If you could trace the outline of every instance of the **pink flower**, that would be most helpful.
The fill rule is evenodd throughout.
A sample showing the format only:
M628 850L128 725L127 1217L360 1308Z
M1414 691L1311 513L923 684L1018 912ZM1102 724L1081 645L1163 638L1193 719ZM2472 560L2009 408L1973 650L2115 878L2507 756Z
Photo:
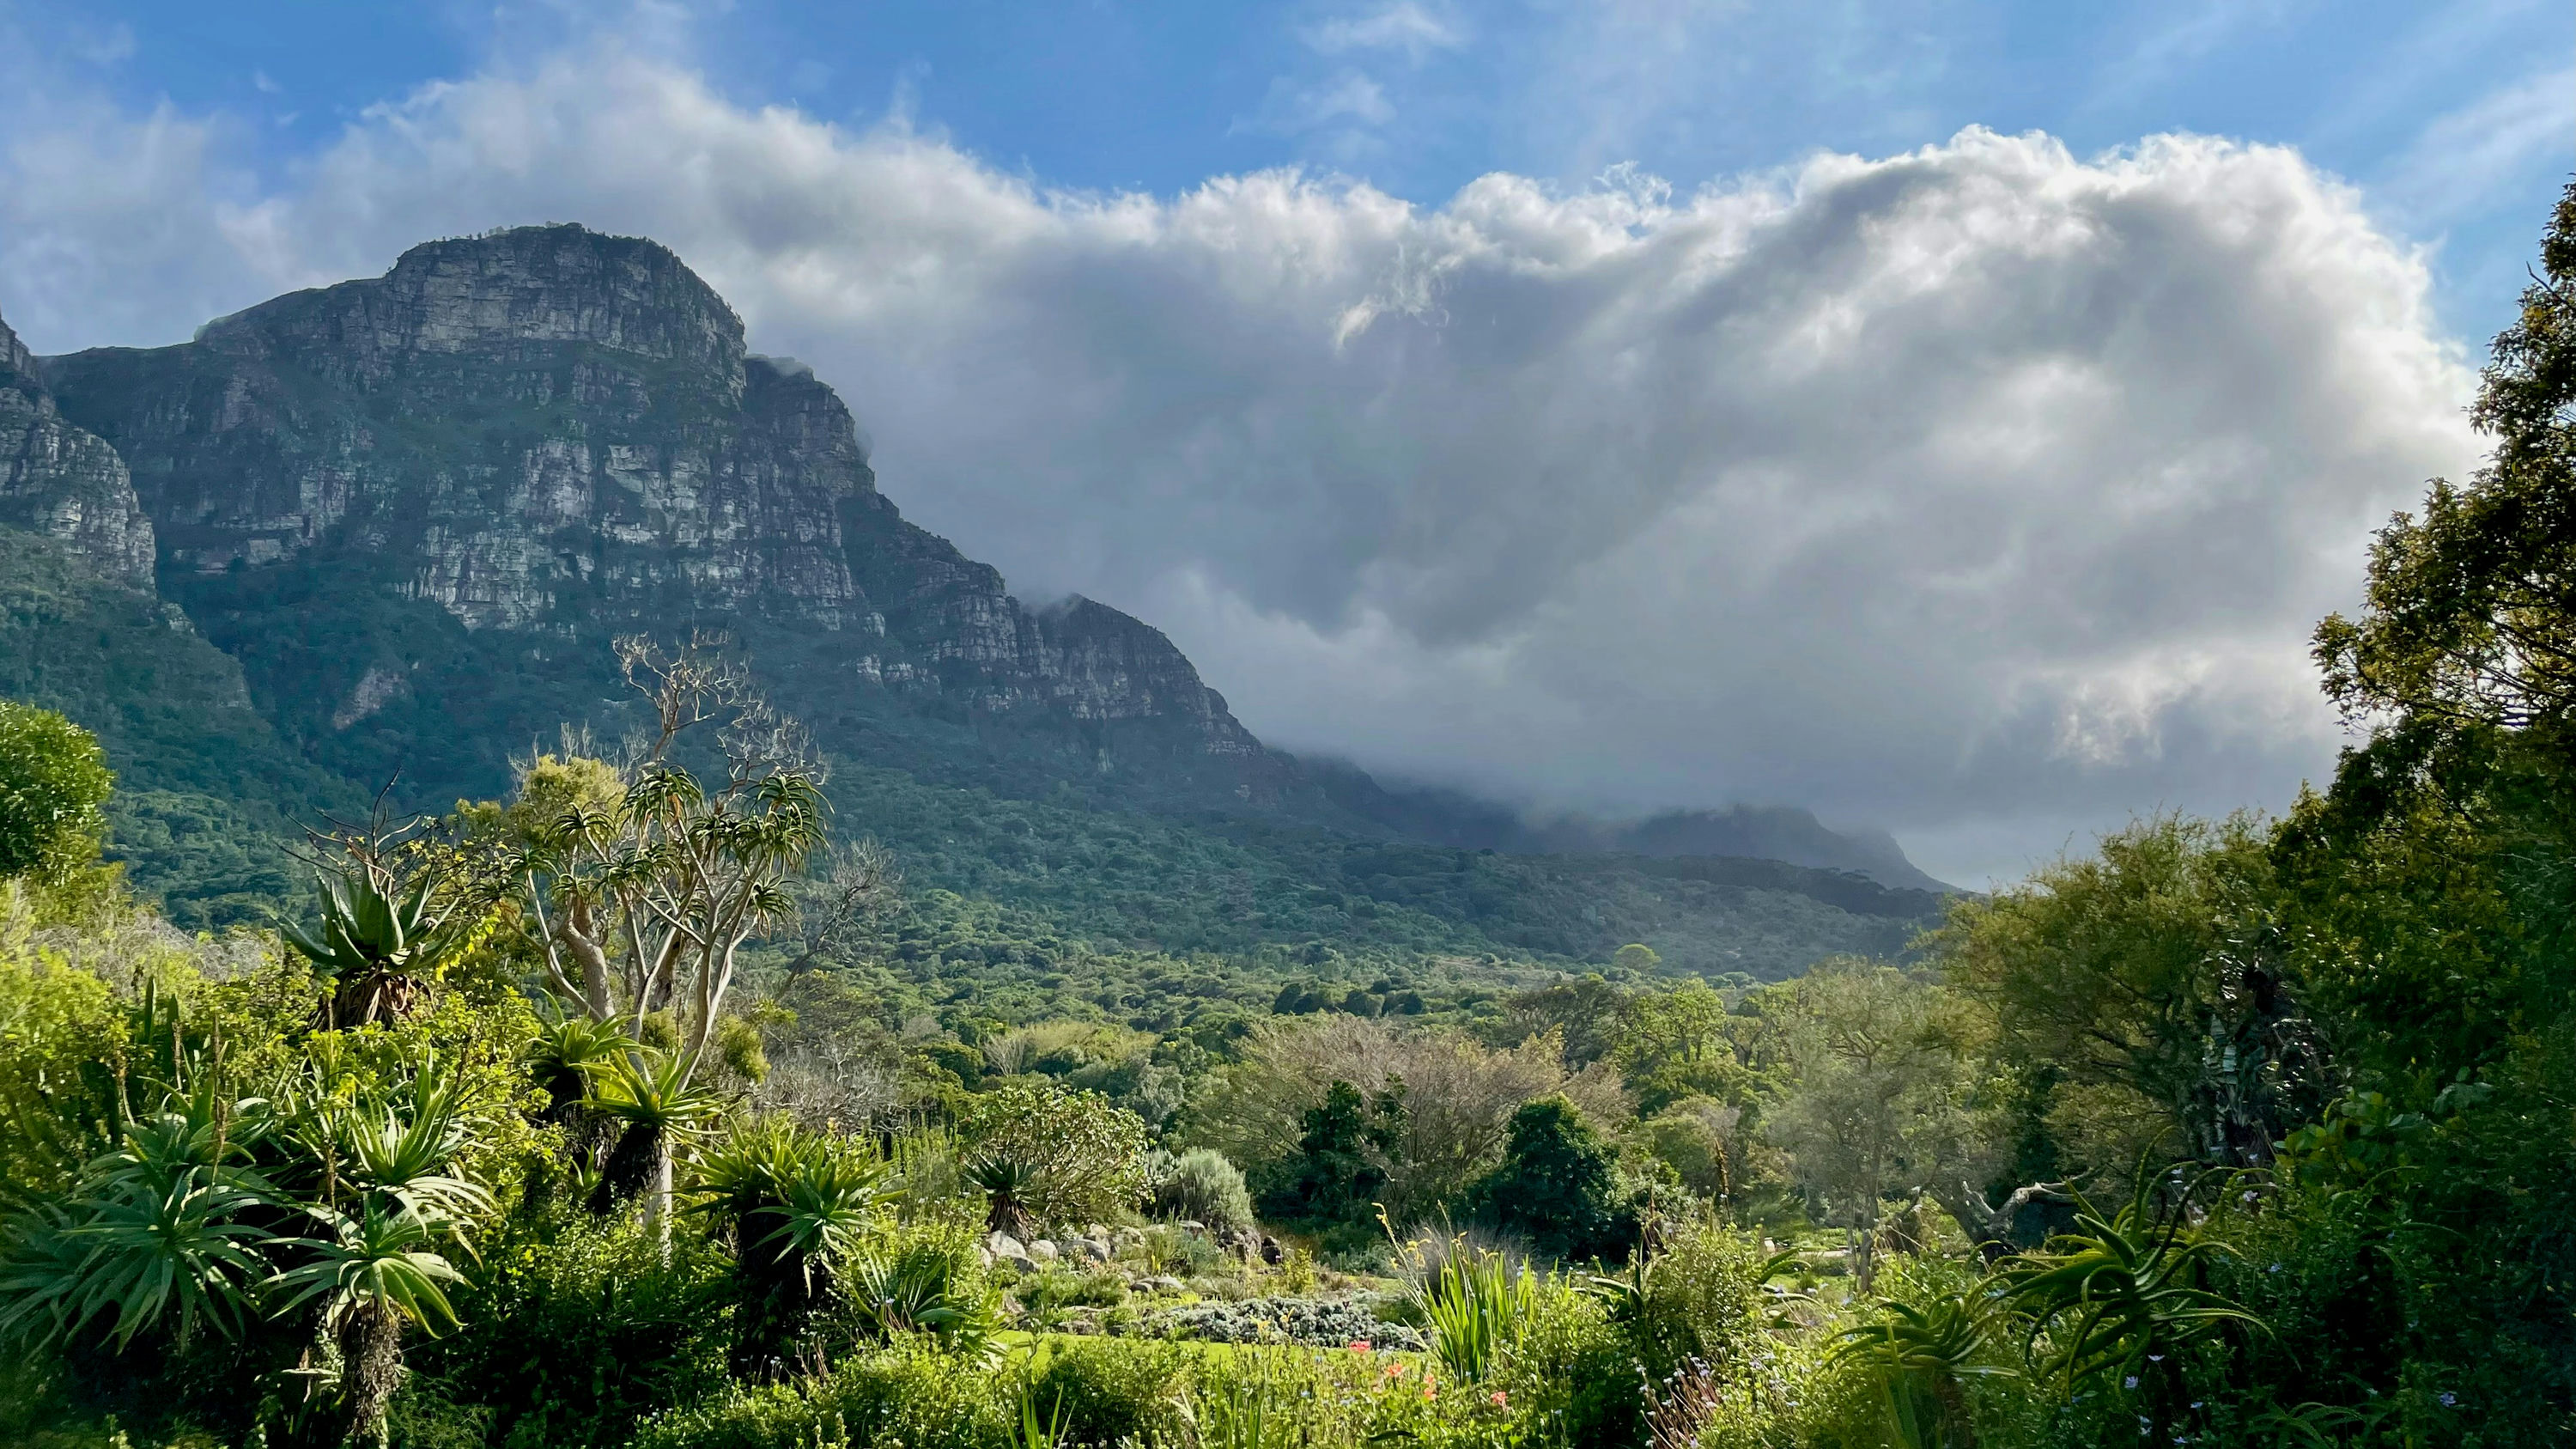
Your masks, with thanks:
M1371 1344L1364 1340L1355 1340L1348 1344L1349 1352L1356 1356L1368 1354L1371 1350Z
M1399 1361L1389 1363L1384 1370L1384 1374L1390 1378L1400 1377L1408 1371L1408 1366Z
M1489 1395L1489 1402L1496 1407L1506 1406L1507 1401L1507 1394L1503 1391L1498 1390Z

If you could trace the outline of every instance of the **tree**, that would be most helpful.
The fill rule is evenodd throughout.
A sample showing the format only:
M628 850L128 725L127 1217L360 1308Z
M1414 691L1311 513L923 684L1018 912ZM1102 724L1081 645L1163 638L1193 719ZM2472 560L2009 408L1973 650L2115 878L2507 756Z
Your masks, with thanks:
M2437 479L2418 518L2401 513L2381 532L2372 551L2365 607L2357 620L2333 614L2316 630L2315 649L2331 697L2352 717L2375 725L2382 745L2415 757L2469 734L2496 729L2563 733L2576 709L2576 183L2570 183L2557 206L2517 323L2498 336L2471 419L2498 444L2489 463L2464 489Z
M1403 1139L1404 1115L1401 1091L1366 1094L1348 1080L1330 1082L1323 1100L1305 1112L1296 1156L1279 1165L1262 1198L1264 1211L1272 1217L1311 1222L1359 1222L1381 1203L1389 1178L1388 1165Z
M1630 1111L1616 1074L1601 1062L1569 1074L1554 1029L1499 1051L1455 1032L1408 1032L1384 1022L1336 1015L1269 1024L1242 1049L1243 1059L1192 1110L1191 1137L1257 1169L1265 1182L1303 1130L1303 1114L1322 1104L1333 1081L1348 1082L1366 1098L1396 1092L1402 1101L1401 1134L1384 1154L1384 1205L1398 1222L1408 1222L1450 1200L1499 1158L1510 1113L1525 1101L1563 1091L1600 1121L1623 1121Z
M524 897L549 983L596 1020L625 1019L638 1038L651 1012L676 1007L683 1023L682 1076L694 1070L715 1032L744 941L794 918L788 883L826 838L820 771L795 724L775 714L751 687L747 673L704 638L671 655L643 639L629 637L616 645L627 682L651 704L657 731L623 768L588 760L540 761L521 788L521 805L540 818L518 822L519 839L498 839L503 874ZM724 773L710 786L678 762L686 733L715 720Z
M1651 947L1638 942L1620 946L1613 955L1611 963L1614 968L1637 974L1648 974L1661 964L1661 955Z
M1506 1002L1507 1011L1498 1032L1488 1038L1508 1047L1533 1038L1553 1035L1561 1042L1564 1061L1569 1068L1579 1069L1605 1057L1619 1037L1621 1013L1628 1000L1627 993L1594 973L1516 994Z
M112 790L113 776L93 735L57 712L0 700L0 877L30 875L51 884L96 857L107 828L101 808Z
M1623 1003L1608 1059L1639 1099L1639 1110L1652 1115L1683 1099L1700 1095L1739 1105L1751 1099L1758 1079L1739 1057L1733 1033L1738 1021L1732 1017L1724 999L1704 982L1693 980L1668 991L1640 992Z
M1502 1231L1525 1237L1538 1253L1564 1261L1622 1261L1635 1245L1640 1223L1622 1188L1613 1152L1570 1100L1559 1094L1523 1104L1511 1117L1504 1161L1472 1188L1466 1201L1472 1214Z
M2318 1104L2320 1052L2280 957L2271 841L2258 821L2244 814L2214 824L2166 814L2104 837L2094 857L2061 860L1985 900L1961 899L1931 943L1947 982L1984 1008L2010 1059L2053 1066L2072 1085L2131 1093L2164 1117L2180 1148L2210 1161L2259 1166L2282 1131ZM2134 1154L2124 1149L2101 1167L2126 1169Z
M1952 1164L1941 1160L1958 1146L1966 1072L1944 1020L1943 1003L1934 984L1892 966L1849 960L1822 963L1796 984L1786 1026L1796 1075L1766 1124L1772 1137L1792 1154L1798 1179L1825 1220L1841 1224L1852 1237L1858 1283L1867 1292L1874 1270L1876 1241L1885 1199L1904 1188L1930 1188Z

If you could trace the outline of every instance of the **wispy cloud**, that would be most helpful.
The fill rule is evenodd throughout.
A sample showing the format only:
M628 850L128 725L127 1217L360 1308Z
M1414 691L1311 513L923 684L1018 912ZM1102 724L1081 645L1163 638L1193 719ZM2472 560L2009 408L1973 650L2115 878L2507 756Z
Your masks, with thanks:
M2417 225L2437 227L2491 208L2506 194L2519 201L2522 189L2509 185L2539 172L2564 173L2576 151L2576 65L2543 69L2505 84L2471 104L2436 117L2424 127L2386 169L2379 189Z
M1337 125L1382 126L1397 114L1381 83L1358 71L1342 71L1313 84L1301 83L1282 77L1274 80L1259 111L1244 124L1247 128L1294 136Z
M1305 28L1300 34L1308 46L1328 57L1354 52L1398 51L1417 62L1431 52L1454 49L1466 43L1467 34L1462 21L1436 13L1413 0L1399 0L1372 12L1330 18Z

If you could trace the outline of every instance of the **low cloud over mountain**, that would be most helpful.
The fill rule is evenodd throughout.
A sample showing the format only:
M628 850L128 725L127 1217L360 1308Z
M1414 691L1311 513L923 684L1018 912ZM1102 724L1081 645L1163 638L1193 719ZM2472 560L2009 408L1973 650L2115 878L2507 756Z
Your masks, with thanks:
M1971 879L2142 809L2284 801L2337 740L2303 656L2307 628L2356 592L2366 533L2432 475L2468 466L2467 366L2430 317L2423 264L2294 151L2175 136L2084 159L2044 137L1977 132L1887 159L1832 155L1686 192L1622 171L1578 192L1494 174L1431 206L1323 176L1223 177L1181 196L1061 194L922 133L840 128L791 109L741 106L672 62L590 49L419 91L368 113L304 167L267 177L231 170L225 123L23 88L0 171L0 299L36 351L175 340L197 321L288 287L376 272L418 237L557 218L664 240L745 312L754 348L803 358L852 403L906 509L1036 595L1079 590L1162 626L1266 740L1549 805L1616 812L1774 800L1890 827L1933 874Z

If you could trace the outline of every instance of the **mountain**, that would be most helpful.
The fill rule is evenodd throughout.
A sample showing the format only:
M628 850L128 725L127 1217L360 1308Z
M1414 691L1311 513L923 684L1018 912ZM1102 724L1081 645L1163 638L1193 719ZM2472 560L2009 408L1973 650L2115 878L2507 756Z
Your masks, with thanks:
M1400 835L1458 847L1524 854L1633 855L1656 858L1731 857L1764 860L1862 876L1886 888L1947 894L1956 890L1917 868L1885 831L1837 832L1822 825L1810 811L1791 807L1733 806L1723 810L1668 811L1635 821L1608 821L1578 813L1535 815L1452 789L1381 782L1359 768L1337 761L1310 761L1307 772L1335 805Z
M122 777L107 809L116 850L138 882L184 926L259 917L294 890L298 869L286 849L301 821L364 810L364 792L312 765L285 744L254 704L239 663L200 637L182 612L152 592L154 536L117 453L101 439L64 419L13 332L0 321L0 697L32 700L66 711L95 732Z
M125 583L150 589L155 559L154 536L119 454L101 438L65 420L37 370L36 361L5 322L0 320L0 524L55 539Z
M110 723L156 712L251 729L223 751L249 773L219 782L164 733L109 741L124 795L234 803L270 833L393 782L397 800L425 810L506 790L511 760L573 725L614 740L635 722L611 663L613 637L724 632L833 761L844 830L880 835L955 920L1003 908L1014 959L1107 946L1146 951L1505 954L1582 962L1641 938L1687 969L1776 974L1828 950L1894 950L1938 905L1934 882L1795 811L1675 817L1634 827L1533 826L1463 797L1386 789L1352 767L1305 762L1262 745L1159 630L1093 601L1024 606L996 571L908 521L880 490L848 407L803 365L750 353L739 316L665 247L561 224L423 244L381 276L290 294L208 324L187 344L31 359L10 337L0 434L18 460L0 493L0 554L28 594L57 601L0 642L0 687ZM210 921L240 917L278 880L270 863L148 853L141 818L117 833L137 881ZM151 676L125 666L171 648L188 658ZM86 647L95 678L63 671Z
M191 343L156 349L94 349L43 364L63 412L114 445L161 537L161 588L242 664L280 730L339 772L363 779L403 776L409 796L429 804L504 787L509 753L615 696L607 643L617 633L725 629L759 659L785 704L830 744L928 769L969 756L1207 799L1270 797L1290 778L1157 630L1087 600L1033 611L1009 596L998 573L908 522L877 489L846 406L804 367L748 353L740 318L659 244L552 225L414 247L385 276L292 294L207 325Z

